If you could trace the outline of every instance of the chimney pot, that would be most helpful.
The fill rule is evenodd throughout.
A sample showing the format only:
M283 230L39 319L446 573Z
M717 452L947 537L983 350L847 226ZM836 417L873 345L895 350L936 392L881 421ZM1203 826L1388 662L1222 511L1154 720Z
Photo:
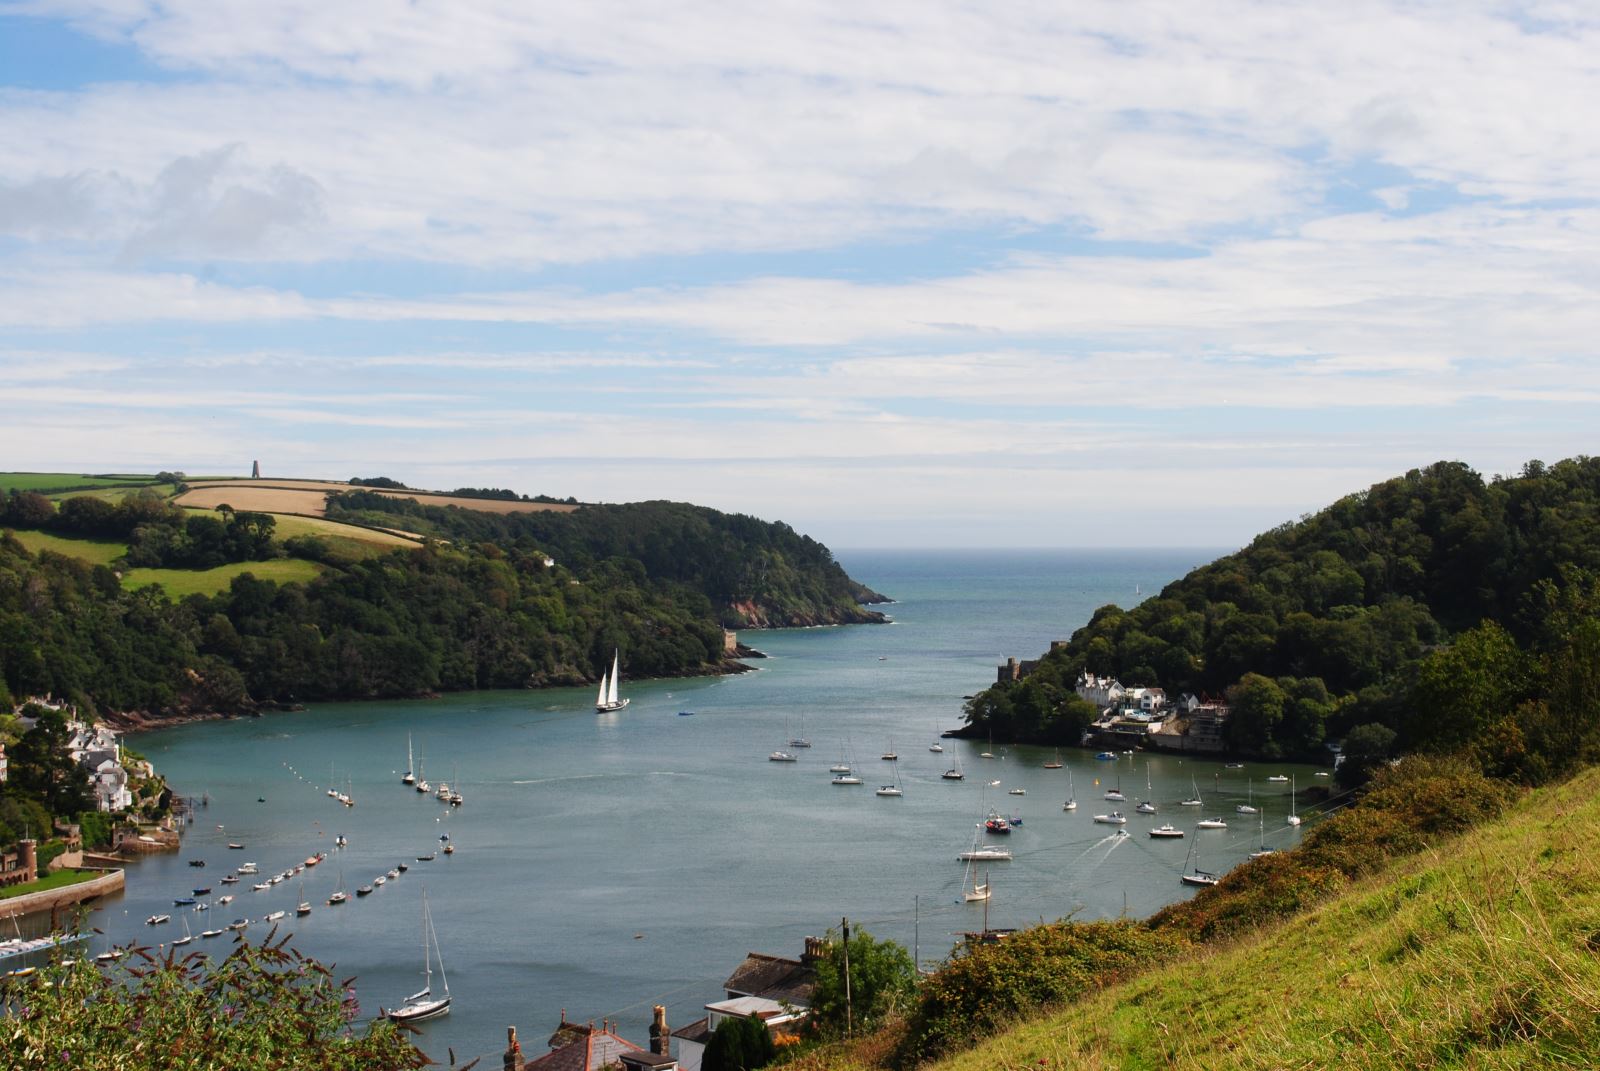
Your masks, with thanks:
M649 1030L650 1042L650 1050L654 1055L669 1056L671 1035L667 1022L665 1006L658 1004L653 1006L653 1020Z

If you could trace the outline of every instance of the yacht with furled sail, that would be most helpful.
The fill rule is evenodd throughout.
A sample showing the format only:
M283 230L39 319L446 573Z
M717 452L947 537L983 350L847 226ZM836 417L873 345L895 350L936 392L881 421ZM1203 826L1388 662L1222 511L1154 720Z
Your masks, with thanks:
M408 997L402 1006L384 1013L389 1019L401 1022L419 1022L448 1014L451 1004L451 997L425 891L422 903L422 940L424 955L424 988ZM443 986L443 994L437 996L432 992L435 959L438 964L438 973Z
M407 768L401 780L403 784L410 785L414 784L416 780L413 770L415 769L411 735L408 733L408 755Z
M1190 841L1188 857L1185 866L1185 872L1180 876L1181 883L1193 886L1215 886L1219 880L1218 875L1199 869L1197 855L1198 840Z
M631 700L619 697L618 690L620 678L620 649L614 649L614 661L609 673L603 673L596 702L596 713L614 712L625 708Z

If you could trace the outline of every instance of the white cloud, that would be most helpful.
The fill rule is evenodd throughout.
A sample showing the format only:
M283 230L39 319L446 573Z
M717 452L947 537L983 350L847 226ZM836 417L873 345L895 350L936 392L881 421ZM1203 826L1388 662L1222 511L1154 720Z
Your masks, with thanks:
M178 251L251 256L261 216L303 222L313 201L327 222L295 245L299 257L395 256L484 265L552 264L659 253L818 247L945 226L1064 226L1111 238L1202 240L1221 227L1266 226L1314 211L1342 164L1371 156L1433 182L1512 199L1592 196L1600 179L1600 132L1584 109L1600 92L1590 59L1600 38L1592 22L1554 22L1542 33L1497 5L1167 3L1040 5L899 4L863 14L825 2L738 9L703 3L650 12L612 2L554 7L488 0L470 4L111 2L40 6L100 35L131 42L159 62L205 75L203 84L106 84L71 93L10 93L0 98L0 180L15 188L85 173L113 174L146 188L175 161L239 143L294 181L238 187L275 205L208 203L205 240Z

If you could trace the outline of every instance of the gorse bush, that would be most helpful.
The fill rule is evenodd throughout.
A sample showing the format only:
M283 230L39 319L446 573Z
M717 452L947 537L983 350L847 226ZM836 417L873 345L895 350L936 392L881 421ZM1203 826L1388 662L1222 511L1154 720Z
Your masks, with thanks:
M922 984L896 1057L901 1067L957 1049L993 1033L1026 1014L1073 999L1091 989L1108 985L1142 968L1168 958L1189 945L1186 937L1174 931L1155 930L1132 920L1087 923L1056 922L1021 931L1002 941L967 945L959 948L948 963Z
M1346 888L1352 880L1376 870L1391 859L1418 851L1442 837L1458 833L1500 814L1512 799L1511 788L1484 775L1471 762L1458 758L1411 756L1381 771L1358 803L1322 820L1308 832L1300 848L1247 861L1228 873L1216 887L1203 890L1191 900L1171 905L1151 918L1151 927L1177 930L1198 941L1207 941L1244 932L1290 916Z

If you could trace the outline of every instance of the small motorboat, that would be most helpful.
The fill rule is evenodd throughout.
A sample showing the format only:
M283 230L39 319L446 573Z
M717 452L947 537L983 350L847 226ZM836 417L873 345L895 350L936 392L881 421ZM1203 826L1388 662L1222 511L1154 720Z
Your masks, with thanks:
M197 901L195 897L184 897L174 898L173 902L174 906L191 906L195 905Z
M268 891L272 886L267 882L260 882L252 886L254 891Z
M1265 779L1269 782L1278 783L1288 783L1290 779L1287 775L1271 775Z
M1165 824L1147 831L1151 838L1181 838L1185 835L1183 831L1169 824Z
M263 917L263 922L276 922L283 919L286 915L286 910L278 910L268 914Z
M1008 790L1008 794L1018 796L1022 796L1026 795L1026 789L1019 787Z
M1005 818L998 815L991 815L984 823L985 832L997 835L1009 835L1012 831L1012 824Z
M188 861L188 865L192 867L199 867L203 868L207 865L206 861L202 859L192 859Z
M254 862L248 862L237 867L237 873L241 875L252 875L258 873L258 865Z
M436 853L431 852L425 855L420 855L416 857L416 860L420 862L433 861L436 857Z
M373 885L361 885L356 891L356 895L359 897L364 897L371 894L374 890Z
M797 757L788 752L781 750L776 750L769 754L769 761L774 762L792 763L797 761Z
M211 887L195 887L192 891L195 896L202 896L209 895L212 891Z
M1218 818L1216 819L1206 819L1200 820L1197 824L1197 828L1202 829L1227 829L1227 823L1222 819Z
M236 875L229 875L219 880L222 885L228 885L237 884L241 879Z
M229 842L227 846L229 850L242 850L245 848L245 844L238 842Z
M1142 814L1154 814L1158 813L1158 809L1155 804L1149 801L1140 801L1135 808L1136 812Z
M210 939L221 935L226 931L223 929L206 929L201 932L200 937Z
M154 914L146 919L146 925L156 925L170 923L170 915L166 914Z
M228 895L224 895L219 898L217 902L219 906L224 906L232 902L236 898L230 894Z
M1095 760L1106 761L1114 761L1118 758L1115 753L1107 751L1102 751L1095 755Z
M1244 764L1238 762L1226 763L1224 769L1235 770L1244 768Z
M387 878L392 880L397 879L400 873L400 868L393 868L387 872Z
M409 868L407 863L401 862L394 869L401 873L405 873Z
M380 886L386 883L388 879L385 875L380 875L373 880L374 887Z
M1101 824L1124 825L1127 821L1127 817L1120 812L1114 811L1109 814L1099 814L1095 815L1093 821Z
M247 928L250 923L247 918L239 918L230 923L227 929L237 931L241 931Z

